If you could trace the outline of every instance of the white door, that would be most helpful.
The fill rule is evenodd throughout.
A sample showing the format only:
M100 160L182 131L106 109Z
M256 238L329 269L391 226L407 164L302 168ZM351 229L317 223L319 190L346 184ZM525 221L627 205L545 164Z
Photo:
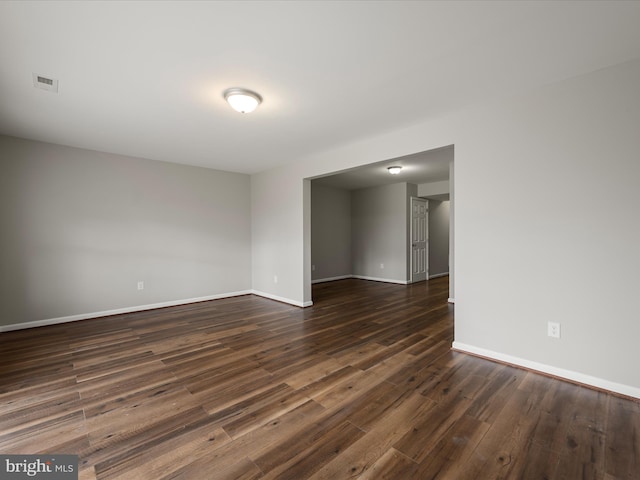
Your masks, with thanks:
M428 208L426 200L411 197L411 282L416 282L428 279Z

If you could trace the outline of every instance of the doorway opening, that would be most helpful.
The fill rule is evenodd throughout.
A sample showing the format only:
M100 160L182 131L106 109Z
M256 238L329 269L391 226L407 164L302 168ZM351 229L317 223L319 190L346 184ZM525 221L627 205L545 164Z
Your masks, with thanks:
M443 147L329 174L305 181L310 207L304 211L310 218L305 220L308 230L307 274L309 297L311 301L311 284L347 278L359 278L393 283L406 284L449 275L449 299L453 302L454 292L453 212L454 208L454 145ZM418 243L414 251L412 227L412 200L422 202L429 214L425 218L425 244ZM403 167L399 175L390 175L386 167L399 165ZM424 259L424 266L414 272L413 259L420 260L421 252Z

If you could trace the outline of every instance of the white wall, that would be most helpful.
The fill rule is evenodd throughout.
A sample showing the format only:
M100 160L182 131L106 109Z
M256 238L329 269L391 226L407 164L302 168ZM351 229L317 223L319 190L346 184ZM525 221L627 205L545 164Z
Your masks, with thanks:
M636 296L638 283L636 272L640 266L640 229L638 222L640 155L640 62L636 61L560 83L505 104L490 107L467 117L466 135L456 145L456 257L458 269L456 291L456 341L462 343L640 388L637 341L640 331L636 309L630 300ZM562 323L562 340L548 339L545 331L547 320Z
M285 170L275 170L251 176L252 276L252 285L254 290L261 295L302 306L311 304L310 273L310 227L310 182L304 181L295 168ZM305 229L305 208L307 212L307 228Z
M319 280L352 275L351 239L351 191L312 183L311 190L311 242L312 256L311 263L316 267L312 272L312 280Z
M122 156L0 136L0 216L2 223L0 238L0 327L70 317L85 318L103 312L251 290L250 176ZM145 290L137 291L137 281L145 281Z
M420 184L417 187L417 195L421 197L427 197L432 196L450 194L450 183L448 179L444 181L433 182Z
M273 211L263 210L265 226L272 218L286 231L287 241L279 242L283 235L254 229L254 281L272 289L264 272L258 270L271 258L279 258L298 251L298 260L289 260L282 274L291 279L280 295L303 302L304 265L304 237L302 179L455 143L455 248L456 346L640 397L637 343L640 331L635 299L640 265L640 229L636 220L640 196L638 185L640 141L640 61L634 61L548 86L528 94L492 103L376 137L307 158L305 162L254 176L253 205L269 202L271 195L287 199ZM548 320L562 323L562 339L554 340L545 335Z

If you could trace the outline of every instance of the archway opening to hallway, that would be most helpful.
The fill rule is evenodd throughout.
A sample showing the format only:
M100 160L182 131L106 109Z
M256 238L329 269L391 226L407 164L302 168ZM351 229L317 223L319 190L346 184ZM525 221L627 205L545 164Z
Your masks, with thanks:
M403 284L411 283L412 242L411 237L411 198L425 199L429 208L429 279L449 275L449 299L453 302L455 281L454 274L455 253L454 248L454 145L443 147L374 163L305 180L305 228L305 276L307 299L312 300L311 285L348 278L357 278ZM403 167L398 175L391 175L387 169L391 166Z

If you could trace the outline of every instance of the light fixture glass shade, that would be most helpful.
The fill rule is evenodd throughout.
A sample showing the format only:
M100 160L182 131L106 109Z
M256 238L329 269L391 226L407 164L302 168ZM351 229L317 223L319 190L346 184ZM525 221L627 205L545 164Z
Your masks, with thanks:
M257 93L244 89L236 88L232 88L224 91L224 98L229 103L232 108L241 113L249 113L256 109L259 104L261 103L262 99Z
M400 166L392 166L387 168L390 174L395 175L399 174L402 169L402 167Z

